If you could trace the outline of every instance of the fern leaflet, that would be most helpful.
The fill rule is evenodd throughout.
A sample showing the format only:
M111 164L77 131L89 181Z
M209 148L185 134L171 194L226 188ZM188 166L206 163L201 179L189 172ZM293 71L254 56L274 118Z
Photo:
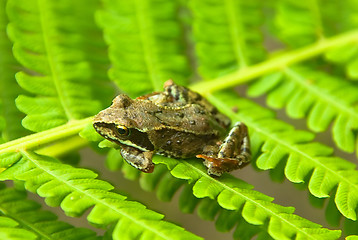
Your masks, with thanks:
M325 145L313 142L314 134L304 131L297 131L290 125L278 120L275 120L271 111L260 107L249 100L239 99L233 95L226 93L210 97L210 100L216 104L225 113L233 119L237 121L243 121L250 129L250 134L252 141L252 145L261 148L262 153L257 159L256 165L261 169L275 169L281 161L287 161L285 165L284 173L289 180L296 183L304 182L306 177L310 176L308 188L315 197L328 197L333 189L337 187L335 199L336 206L343 215L350 219L356 220L356 214L355 210L358 205L358 173L354 164L338 157L332 156L333 150ZM235 106L239 106L240 110L238 114L233 113L230 108ZM312 176L308 175L313 171ZM254 149L255 152L260 149Z
M1 239L77 239L79 238L89 240L98 239L95 232L84 228L76 228L66 223L57 220L57 216L50 212L46 211L40 210L40 204L30 200L26 200L26 192L20 191L13 188L5 188L2 185L0 192L0 206L1 218L7 221L0 221L6 223L8 228L4 229L4 225L0 227L1 231L0 235L5 236Z
M301 46L320 40L324 41L326 37L345 31L357 28L358 22L355 17L358 8L355 0L349 0L342 2L336 1L324 2L323 7L319 8L321 1L317 0L291 1L292 0L279 0L277 3L277 12L275 20L277 35L287 44L294 47ZM358 51L356 42L335 47L325 54L327 60L346 67L347 75L354 80L358 79L358 71L356 70L358 65Z
M21 88L17 84L14 77L16 71L16 67L18 64L14 58L11 51L11 43L6 34L6 26L8 22L5 12L5 5L6 1L2 0L0 2L0 72L0 134L0 142L2 141L1 138L5 141L11 140L20 137L27 133L20 123L23 117L18 110L15 105L14 99L21 93Z
M358 128L358 119L357 108L355 104L358 100L358 88L353 84L331 76L323 72L313 71L309 69L300 67L302 68L288 68L281 72L266 76L252 84L248 92L252 96L257 96L264 93L268 93L267 103L271 106L277 108L281 108L285 106L289 116L296 118L307 117L307 123L309 128L315 131L325 131L333 121L332 134L337 146L346 151L353 152L358 144L355 133Z
M22 153L2 155L1 166L7 169L0 173L0 180L21 180L25 182L26 189L33 192L37 192L40 196L44 197L47 204L51 206L60 206L70 216L77 216L81 215L88 209L93 207L87 218L89 222L102 226L106 226L114 223L113 239L134 239L140 237L150 237L154 239L199 239L199 238L177 226L169 223L162 220L163 216L155 212L148 210L140 203L125 200L126 197L109 191L114 189L109 183L96 179L97 174L89 170L75 168L68 165L62 164L53 158L38 155L31 152L22 151Z
M7 11L10 21L8 28L9 37L14 41L13 53L16 58L27 70L18 73L16 77L20 86L37 96L19 96L16 102L18 108L27 114L22 124L31 131L42 131L65 123L70 120L79 119L92 115L101 109L100 103L93 99L90 85L91 73L90 66L82 48L84 36L75 32L82 27L81 22L58 18L57 13L65 11L73 12L92 11L94 2L86 2L86 8L75 9L70 3L74 1L63 0L55 3L39 0L33 2L8 0ZM25 24L29 21L33 24Z
M196 52L199 57L199 71L206 79L214 78L237 69L243 68L263 58L264 52L262 45L262 37L260 33L259 28L263 18L260 6L260 1L234 1L230 0L220 1L206 1L196 0L189 3L194 16L193 27L193 33L196 40ZM219 33L220 37L216 37Z
M240 211L233 211L221 208L215 200L207 198L199 199L194 196L192 189L194 184L185 184L183 180L175 178L168 173L165 166L158 164L152 174L144 174L124 163L122 158L117 150L111 149L107 158L107 165L113 171L121 169L127 179L136 180L139 178L140 186L147 191L155 191L158 198L163 201L170 201L178 189L183 185L184 185L179 200L179 207L182 212L187 213L193 213L195 209L197 209L197 213L203 220L215 221L216 228L220 231L226 232L236 228L234 232L234 239L252 239L253 236L265 236L265 239L272 239L267 233L265 228L261 226L257 226L247 223L241 215Z
M199 198L208 197L217 200L220 206L229 210L241 210L242 217L249 223L255 225L262 225L268 222L267 231L272 237L281 239L283 236L288 239L293 238L318 239L337 239L340 235L340 231L333 231L325 229L320 229L321 226L308 221L293 214L294 209L289 207L283 207L270 202L274 199L251 189L250 185L238 179L233 178L231 175L225 175L218 180L212 178L205 173L206 169L201 163L195 160L189 161L180 161L172 159L166 159L162 156L155 159L155 163L165 163L171 171L172 175L178 178L185 179L194 184L193 189L194 195ZM276 226L282 223L282 228L277 230ZM294 219L297 221L290 221Z
M213 220L220 210L219 218L222 220L229 216L237 220L217 221L219 229L228 230L239 224L234 234L238 237L241 233L249 239L256 234L262 235L264 229L274 238L279 239L295 236L310 239L337 239L340 235L339 231L333 231L325 229L321 229L320 225L311 223L307 220L293 214L294 208L284 207L271 203L273 198L252 190L252 186L241 180L235 178L228 174L223 175L220 179L214 179L206 174L206 170L200 161L194 160L179 160L156 156L153 160L156 164L163 163L171 170L171 173L174 177L187 180L193 187L193 193L196 198L206 198L199 203L198 210L199 215L204 219ZM143 188L151 190L157 187L157 192L159 199L170 201L176 190L184 183L177 180L173 180L166 175L161 167L151 175L144 175L140 182ZM120 159L119 153L115 150L111 150L109 157L112 165L120 166L124 167L129 165L119 163ZM262 225L267 221L271 223L267 229L263 226L263 230L246 224ZM211 199L215 199L222 208L231 211L227 212L222 210L211 200L204 201L207 197ZM188 201L183 199L191 199L187 194L186 197L181 197L182 205L186 207ZM189 208L193 210L198 202L194 200ZM280 228L276 229L276 226L281 224L284 231L282 232ZM247 232L239 226L242 225L248 227ZM140 172L138 170L131 168L133 171ZM293 224L290 220L295 219ZM139 178L139 173L135 178Z
M184 50L180 40L182 33L180 26L176 20L179 4L175 1L153 0L148 1L138 0L134 1L104 1L105 9L98 12L97 18L99 23L104 28L105 38L109 46L109 56L113 65L109 72L110 78L124 91L135 97L151 92L153 89L157 91L162 89L163 83L172 77L177 82L185 85L188 74L188 64L184 54ZM155 8L160 5L161 12ZM137 83L133 89L133 82Z

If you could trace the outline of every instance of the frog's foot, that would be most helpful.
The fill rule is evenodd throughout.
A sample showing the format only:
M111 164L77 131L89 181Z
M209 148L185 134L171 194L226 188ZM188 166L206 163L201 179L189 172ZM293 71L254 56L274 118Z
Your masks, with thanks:
M205 154L197 155L198 158L204 158L204 165L207 166L209 174L219 176L223 173L226 172L241 168L247 164L251 159L250 147L250 143L247 128L242 122L238 122L231 130L228 135L220 146L217 155L215 155L211 152L204 151Z
M154 165L152 161L153 152L151 151L142 151L136 148L128 146L122 146L121 149L121 154L122 156L126 161L128 163L132 166L143 172L147 173L151 173L154 169Z
M244 159L241 160L237 158L219 158L211 156L203 155L197 155L196 157L205 159L204 164L207 167L209 175L220 176L225 172L229 172L236 169L244 167L245 165L249 163L249 161L244 161Z

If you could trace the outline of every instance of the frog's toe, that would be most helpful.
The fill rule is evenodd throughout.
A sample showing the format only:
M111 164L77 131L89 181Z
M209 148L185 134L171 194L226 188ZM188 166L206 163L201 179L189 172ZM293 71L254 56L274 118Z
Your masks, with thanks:
M249 162L245 162L237 159L225 158L220 158L211 156L203 155L197 155L196 157L204 159L204 160L203 164L207 167L209 175L220 176L225 172L229 172L233 170L241 168L247 164Z
M154 170L155 165L152 163L151 164L146 167L147 168L139 169L140 170L143 172L148 173L152 173Z

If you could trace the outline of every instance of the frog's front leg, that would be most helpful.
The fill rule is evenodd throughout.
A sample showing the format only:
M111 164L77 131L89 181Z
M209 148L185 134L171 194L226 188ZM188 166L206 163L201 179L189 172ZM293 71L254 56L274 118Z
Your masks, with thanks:
M203 155L197 155L197 157L205 159L204 164L208 169L208 174L213 175L220 176L222 173L231 171L235 169L241 168L247 164L251 159L250 144L248 132L246 125L238 121L231 130L228 135L218 149L217 155L213 155L212 150L207 153L205 149Z
M124 145L121 147L121 151L120 151L122 156L127 162L128 163L139 170L143 172L149 173L153 172L154 168L154 165L152 161L153 151L142 151L139 149L129 146Z

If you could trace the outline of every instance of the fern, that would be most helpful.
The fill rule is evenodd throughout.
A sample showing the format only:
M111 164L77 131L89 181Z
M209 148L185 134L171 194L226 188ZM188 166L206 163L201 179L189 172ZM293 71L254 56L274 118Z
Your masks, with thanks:
M333 121L332 133L337 146L346 151L353 152L357 145L355 133L358 127L358 121L357 108L355 104L358 99L357 95L355 94L358 90L354 85L331 76L323 72L313 71L306 68L299 68L291 69L287 68L284 71L265 76L259 81L252 84L248 92L252 96L258 96L264 93L268 93L267 101L270 106L278 108L286 107L287 113L290 117L297 118L307 117L307 123L309 128L315 131L325 131Z
M0 179L5 180L9 179L14 180L21 180L25 182L26 189L33 192L37 192L40 196L44 197L47 204L51 206L60 206L69 216L80 216L89 208L93 207L87 218L91 223L104 226L115 223L115 227L113 233L113 238L133 239L141 236L146 237L151 237L155 239L198 239L197 237L172 224L162 221L163 216L150 210L146 210L144 206L136 202L126 201L124 196L110 192L113 188L109 183L95 179L97 174L89 170L83 169L77 169L67 165L61 164L55 159L38 155L30 152L22 152L22 154L11 154L3 155L3 160L0 166L8 168L0 174ZM168 232L174 233L169 237Z
M222 232L230 231L235 227L234 236L236 240L240 235L240 239L250 239L254 236L265 236L265 239L271 239L263 227L251 225L243 219L239 211L232 211L221 208L215 200L207 198L199 199L194 196L192 189L194 184L185 184L185 181L174 177L166 171L166 167L158 164L152 174L144 174L133 168L131 168L125 163L117 150L111 149L107 158L107 165L112 171L121 170L126 178L132 180L139 180L141 188L147 191L155 191L157 198L163 201L171 201L175 194L182 188L179 199L179 207L182 212L187 213L192 213L196 210L199 217L205 220L214 221L217 229Z
M176 20L178 19L177 13L179 5L176 1L154 0L146 1L140 0L136 0L131 2L119 1L104 1L105 9L99 12L97 16L99 24L103 27L106 41L109 45L109 56L113 64L109 74L111 79L124 91L134 96L139 96L154 90L158 91L162 89L163 83L167 80L173 78L177 82L181 84L186 84L188 75L188 65L180 39L182 32L180 26ZM133 89L133 81L136 80L136 87ZM156 9L157 5L161 7L161 12Z
M308 239L336 239L341 233L324 229L319 225L314 224L293 214L294 209L284 207L271 203L273 198L252 190L252 186L241 180L227 175L223 176L220 180L216 180L207 175L205 167L198 160L182 161L170 159L162 157L158 157L154 160L156 164L163 163L167 165L174 177L181 179L186 179L190 184L190 188L186 187L180 197L179 205L192 210L197 205L199 216L204 219L212 220L217 216L217 228L223 231L229 231L237 225L234 235L242 237L242 239L249 239L258 233L264 235L264 230L259 228L248 225L248 223L255 225L265 225L269 234L275 239L289 239L293 237ZM153 190L156 188L157 197L165 201L169 201L177 190L183 183L177 179L169 177L163 169L164 168L158 168L151 175L141 174L140 182L142 187L147 190ZM117 151L112 151L109 161L114 162L121 161ZM199 202L195 200L191 203L191 190L188 192L191 187L194 196L205 199ZM214 202L208 198L217 200L220 207ZM296 223L289 222L288 219L295 219ZM278 226L282 226L276 229L274 226ZM116 164L118 167L122 164ZM242 217L239 216L241 211Z
M324 11L318 7L321 1L317 0L294 1L288 0L278 0L277 5L276 25L278 32L278 36L287 44L294 47L300 46L320 40L324 40L326 37L336 33L353 29L357 27L358 25L355 15L358 9L355 1L348 0L343 2L329 1L324 2L325 6ZM325 54L327 60L342 65L346 68L347 76L355 80L358 79L358 71L356 70L358 66L358 51L355 43L349 43L333 48Z
M14 43L13 52L18 61L28 70L20 72L16 75L17 80L21 87L38 96L27 96L21 95L17 98L16 103L19 109L27 114L22 123L25 127L33 131L45 130L65 123L70 120L78 119L92 115L100 110L100 103L93 99L90 85L88 85L91 75L91 70L84 51L80 47L85 37L76 32L85 27L86 19L82 22L60 19L56 16L64 11L68 11L73 13L85 11L80 4L79 9L75 9L69 2L63 1L54 3L39 0L34 2L22 1L23 2L9 0L7 7L7 11L10 21L8 28L9 35ZM86 6L87 11L93 11L94 0ZM25 24L30 20L33 24Z
M271 113L250 102L228 95L210 98L219 106L221 106L223 111L237 120L245 122L248 126L255 130L251 135L253 145L260 147L263 153L257 159L256 163L258 167L265 170L276 168L281 161L286 161L284 173L289 180L296 183L302 183L309 175L309 189L312 194L317 197L328 197L330 193L336 186L338 187L335 199L337 207L344 216L351 219L357 220L356 211L358 204L358 173L355 169L355 165L338 157L331 156L333 149L318 143L311 142L315 136L309 132L301 131L295 131L292 126L280 121L273 119ZM239 114L233 114L229 106L240 106L240 110ZM261 115L255 114L261 111ZM313 172L311 176L309 174Z
M2 185L0 192L0 198L1 226L1 233L2 239L39 239L37 238L58 239L98 239L96 233L88 229L80 228L76 228L64 222L56 220L57 216L51 212L40 210L41 205L36 202L32 201L26 199L26 192L20 191L13 188L6 188Z
M198 55L201 56L199 64L199 72L206 78L215 78L231 71L245 67L263 58L264 52L262 45L262 37L259 28L263 18L260 6L260 1L234 1L230 0L220 1L204 1L196 0L191 2L191 7L194 16L193 27L194 35L196 40L196 50ZM219 35L221 37L212 37Z
M315 131L325 131L333 122L333 137L339 147L347 151L354 151L356 143L356 84L344 81L341 67L347 67L349 79L355 77L356 40L357 36L354 1L333 2L276 0L263 4L259 1L187 1L165 1L161 0L139 1L102 1L103 9L99 0L81 1L62 0L55 2L40 0L33 2L1 0L1 7L7 5L6 12L10 21L8 25L4 10L0 11L0 35L5 37L5 26L14 45L11 53L8 39L2 38L0 66L1 87L14 89L1 92L0 127L5 143L0 145L0 179L5 180L23 181L26 189L43 197L49 206L60 206L69 216L79 216L88 211L88 221L98 227L107 229L103 238L198 238L192 234L163 220L164 216L149 210L142 204L126 200L125 196L115 193L111 184L97 179L93 171L69 166L53 158L61 156L66 163L70 162L69 154L76 154L77 149L88 145L88 141L101 141L91 126L91 116L108 104L115 95L108 90L106 71L110 66L109 77L119 89L134 97L162 89L163 82L170 78L185 86L189 75L197 77L188 67L188 62L198 62L201 76L212 81L202 81L189 86L205 95L222 111L236 121L243 121L249 126L254 156L253 164L263 170L269 170L274 179L287 179L309 189L311 202L317 206L324 206L324 198L329 198L325 211L329 223L337 226L344 215L344 235L353 240L357 232L356 214L358 201L356 165L333 155L333 149L313 141L314 133L296 130L290 125L276 119L273 112L240 98L228 91L212 94L216 91L261 78L249 87L249 93L255 96L267 92L269 105L275 108L286 106L289 117L306 117L309 127ZM209 177L202 163L196 160L184 161L155 156L154 161L158 166L153 174L144 174L122 162L117 149L108 152L107 166L114 171L120 169L127 178L139 182L144 190L155 191L159 200L170 201L180 190L179 207L183 212L196 213L203 219L214 221L218 231L232 231L234 239L334 239L340 238L340 231L327 229L294 214L294 208L281 206L272 202L273 198L254 190L253 186L228 174L216 179ZM6 208L9 215L0 218L0 225L6 227L4 238L18 229L19 236L38 237L36 229L48 231L51 227L39 229L41 220L26 224L27 210L20 208ZM281 53L269 58L265 52L267 41L280 38L288 47L279 44ZM26 134L18 123L20 116L13 106L17 95L16 105L26 116L22 123L27 128L38 133L7 141ZM15 70L8 67L12 53L22 67L15 77L23 92L13 82ZM65 225L74 233L73 239L80 238L81 230ZM42 212L32 203L30 210L42 217ZM83 229L85 236L96 238L93 233ZM6 195L0 195L0 204L7 201ZM24 206L29 202L21 197L19 205ZM99 146L114 146L106 141L102 141ZM306 67L290 66L303 61ZM0 192L17 192L9 187ZM342 9L343 15L335 14L335 9ZM51 224L59 225L63 224L53 219ZM95 26L94 15L97 23L102 29Z
M21 91L21 90L16 83L14 76L16 72L16 68L18 65L13 56L11 50L11 43L7 36L5 31L8 21L7 17L5 13L5 1L3 0L0 3L0 72L0 89L2 90L0 93L0 126L1 138L5 141L11 140L24 135L27 133L24 129L20 124L21 120L24 116L21 114L19 112L15 105L14 100Z

